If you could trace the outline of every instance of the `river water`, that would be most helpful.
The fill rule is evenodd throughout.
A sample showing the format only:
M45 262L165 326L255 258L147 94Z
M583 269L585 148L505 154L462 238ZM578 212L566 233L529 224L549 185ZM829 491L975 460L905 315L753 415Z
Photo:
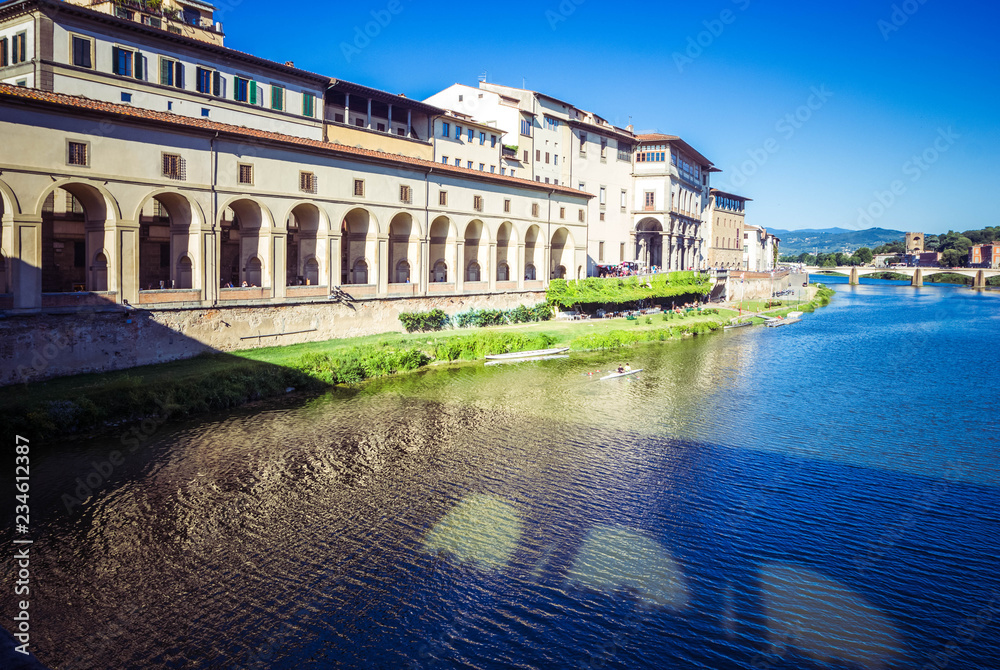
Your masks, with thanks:
M831 305L788 327L743 329L611 354L574 355L567 360L484 368L481 363L439 368L316 397L293 396L212 419L152 430L152 436L115 467L102 466L119 440L71 444L32 459L34 531L31 647L50 668L324 667L413 668L999 668L1000 662L1000 475L995 374L1000 368L1000 295L935 285L918 289L873 280L855 288L821 277L839 290ZM586 373L624 362L645 370L632 378L603 381ZM88 474L103 467L102 481L80 505L72 501Z

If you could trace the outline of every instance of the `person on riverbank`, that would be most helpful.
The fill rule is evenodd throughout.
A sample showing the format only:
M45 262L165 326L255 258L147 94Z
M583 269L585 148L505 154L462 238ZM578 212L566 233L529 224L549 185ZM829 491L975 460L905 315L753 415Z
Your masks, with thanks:
M625 372L628 372L632 370L630 363L626 363L624 369Z

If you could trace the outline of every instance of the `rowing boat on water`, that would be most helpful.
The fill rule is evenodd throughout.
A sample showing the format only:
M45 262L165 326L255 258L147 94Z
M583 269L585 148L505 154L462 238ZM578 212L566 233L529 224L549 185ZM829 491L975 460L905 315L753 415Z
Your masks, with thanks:
M635 374L642 371L644 369L638 369L627 371L620 373L613 373L606 376L600 378L600 380L604 380L614 378L622 377L630 375Z
M553 355L539 356L534 357L512 358L497 360L492 360L486 361L485 365L489 366L532 361L540 361L569 358L569 356L565 354L557 354Z
M554 355L563 353L569 350L569 347L516 352L501 354L492 354L484 356L488 360L495 360L500 361L504 360L527 359L531 359Z

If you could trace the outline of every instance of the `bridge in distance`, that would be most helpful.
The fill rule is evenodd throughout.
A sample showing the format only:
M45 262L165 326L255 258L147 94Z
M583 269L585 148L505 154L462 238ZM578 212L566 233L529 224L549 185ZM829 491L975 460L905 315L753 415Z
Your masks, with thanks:
M1000 269L972 268L947 268L925 267L887 268L866 267L860 266L816 267L805 266L804 271L810 274L828 273L832 272L849 275L849 284L858 284L861 276L891 272L896 274L907 275L911 277L911 286L922 286L924 277L942 273L957 274L973 278L973 288L985 288L987 278L1000 275Z

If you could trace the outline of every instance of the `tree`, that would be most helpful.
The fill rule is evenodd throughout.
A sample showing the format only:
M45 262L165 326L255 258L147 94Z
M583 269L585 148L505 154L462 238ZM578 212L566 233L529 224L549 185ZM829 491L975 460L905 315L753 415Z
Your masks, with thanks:
M968 250L962 251L956 248L952 248L941 252L939 263L942 267L963 267L966 265L968 258Z
M873 253L876 254L900 254L905 253L905 245L903 241L895 241L880 246L875 249Z
M855 252L855 256L859 259L860 263L866 265L871 263L873 259L873 254L871 250L867 247L861 247Z

